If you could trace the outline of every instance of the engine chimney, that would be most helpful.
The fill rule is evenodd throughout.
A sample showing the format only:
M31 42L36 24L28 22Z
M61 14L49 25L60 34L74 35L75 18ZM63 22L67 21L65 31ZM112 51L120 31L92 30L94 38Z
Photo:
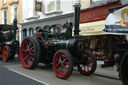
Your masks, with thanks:
M80 8L81 4L80 6L80 0L75 0L74 5L74 12L75 10L74 15L74 36L77 37L79 36L79 32L80 32L79 28L80 18Z
M14 40L16 40L16 36L17 24L17 19L14 19L13 22L14 29L13 27L14 33Z

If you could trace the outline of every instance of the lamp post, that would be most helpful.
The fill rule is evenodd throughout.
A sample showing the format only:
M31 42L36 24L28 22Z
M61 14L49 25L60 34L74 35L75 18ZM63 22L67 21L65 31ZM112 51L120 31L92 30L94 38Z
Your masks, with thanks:
M74 0L74 6L73 4L74 8L74 36L77 37L79 36L79 32L80 32L79 28L80 18L80 8L81 4L80 6L80 0Z

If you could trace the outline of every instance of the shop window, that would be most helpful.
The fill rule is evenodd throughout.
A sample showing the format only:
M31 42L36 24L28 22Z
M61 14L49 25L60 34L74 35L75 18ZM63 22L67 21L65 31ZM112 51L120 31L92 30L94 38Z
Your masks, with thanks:
M45 0L44 4L45 2L45 13L48 13L60 11L60 0Z
M119 1L117 0L90 0L91 4L91 6L95 6L93 7L98 6L110 3Z
M1 17L2 24L7 24L7 10L2 10L2 19Z
M23 40L26 36L27 38L27 29L24 29L23 32Z
M29 36L31 36L35 33L34 32L33 28L30 28L29 31Z

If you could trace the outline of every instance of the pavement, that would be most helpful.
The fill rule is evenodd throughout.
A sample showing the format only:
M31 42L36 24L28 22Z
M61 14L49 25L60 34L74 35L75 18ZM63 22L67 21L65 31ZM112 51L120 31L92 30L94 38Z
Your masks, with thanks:
M118 75L119 75L115 67L114 66L108 67L106 67L102 68L101 65L105 62L101 61L97 61L97 68L94 74L100 76L106 77L114 79L118 79L119 80L120 79Z

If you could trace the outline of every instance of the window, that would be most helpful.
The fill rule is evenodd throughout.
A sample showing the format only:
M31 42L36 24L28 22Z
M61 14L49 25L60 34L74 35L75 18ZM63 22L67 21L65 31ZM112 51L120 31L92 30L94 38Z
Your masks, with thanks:
M22 0L22 18L25 19L31 19L39 17L37 16L37 12L35 10L35 2L38 0Z
M103 5L109 3L115 2L119 0L90 0L91 2L91 6L98 6Z
M33 28L30 28L29 31L29 36L31 36L35 33L34 32Z
M45 0L45 13L48 13L60 11L60 0Z
M14 18L18 19L17 18L18 13L17 6L18 5L15 5L11 6L11 23L13 23Z
M42 28L39 26L37 27L36 28L36 33Z
M6 0L3 0L3 4L6 4Z
M26 36L27 38L27 29L24 29L23 32L23 40Z
M2 10L2 21L1 19L2 23L3 24L7 24L7 11L6 10Z

